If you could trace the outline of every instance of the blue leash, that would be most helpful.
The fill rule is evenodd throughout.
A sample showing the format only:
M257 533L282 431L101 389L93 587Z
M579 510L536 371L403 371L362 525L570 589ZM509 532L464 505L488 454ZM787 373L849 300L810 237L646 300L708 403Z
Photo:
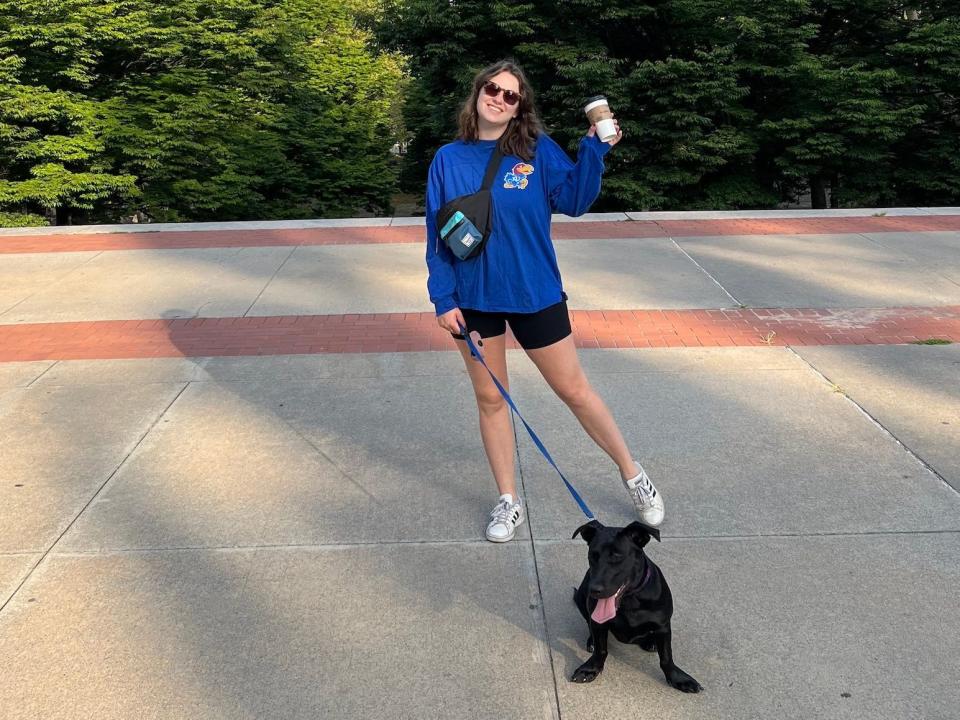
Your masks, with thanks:
M564 476L536 434L522 416L514 403L499 381L489 368L479 351L474 344L466 328L460 325L460 332L465 339L473 357L478 360L487 370L496 386L511 409L521 421L538 449L558 473L569 491L582 511L589 520L595 520L594 515L573 486Z

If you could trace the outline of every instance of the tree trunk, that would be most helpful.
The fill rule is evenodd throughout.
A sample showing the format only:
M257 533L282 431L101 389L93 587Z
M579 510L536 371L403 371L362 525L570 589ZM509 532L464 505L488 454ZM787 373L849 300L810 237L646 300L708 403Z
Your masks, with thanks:
M830 186L831 190L830 195L830 208L839 208L839 173L835 172L832 177Z
M811 207L814 209L824 209L827 207L826 200L825 185L821 176L817 175L809 178L811 198Z
M66 206L60 206L56 208L56 225L72 225L72 212L70 207Z

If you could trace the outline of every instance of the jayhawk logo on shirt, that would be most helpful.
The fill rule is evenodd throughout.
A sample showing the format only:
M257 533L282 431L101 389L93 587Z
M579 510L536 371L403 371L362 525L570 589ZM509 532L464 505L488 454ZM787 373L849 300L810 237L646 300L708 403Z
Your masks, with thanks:
M528 184L528 180L527 176L534 172L534 167L529 164L521 162L516 164L509 173L505 174L504 179L504 188L509 189L515 188L521 190L526 188Z

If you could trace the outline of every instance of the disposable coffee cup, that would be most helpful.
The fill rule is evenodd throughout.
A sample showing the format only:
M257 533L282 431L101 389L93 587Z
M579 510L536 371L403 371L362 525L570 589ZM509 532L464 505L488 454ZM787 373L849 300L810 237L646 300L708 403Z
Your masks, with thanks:
M596 126L596 132L600 140L604 142L608 142L615 139L618 134L607 100L605 96L600 95L588 99L586 104L584 110L591 124Z

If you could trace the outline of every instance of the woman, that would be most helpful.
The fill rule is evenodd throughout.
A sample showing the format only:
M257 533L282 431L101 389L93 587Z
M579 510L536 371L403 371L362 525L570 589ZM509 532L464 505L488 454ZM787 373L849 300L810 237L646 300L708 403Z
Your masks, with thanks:
M490 542L508 542L525 518L514 477L514 439L509 408L482 364L473 360L459 327L480 333L486 364L508 390L505 346L506 323L552 389L565 402L597 445L614 460L642 521L659 526L665 513L662 498L630 453L609 410L590 385L578 361L550 230L551 212L581 216L599 195L604 156L622 137L618 122L616 139L601 143L592 125L580 143L576 165L543 130L534 105L533 92L521 69L511 61L500 61L478 73L460 114L458 140L439 148L430 166L426 197L428 289L440 326L451 333L464 359L477 400L482 441L500 495L485 533ZM494 210L493 231L480 255L460 262L437 236L436 211L453 198L478 191L496 145L504 155L492 187Z

